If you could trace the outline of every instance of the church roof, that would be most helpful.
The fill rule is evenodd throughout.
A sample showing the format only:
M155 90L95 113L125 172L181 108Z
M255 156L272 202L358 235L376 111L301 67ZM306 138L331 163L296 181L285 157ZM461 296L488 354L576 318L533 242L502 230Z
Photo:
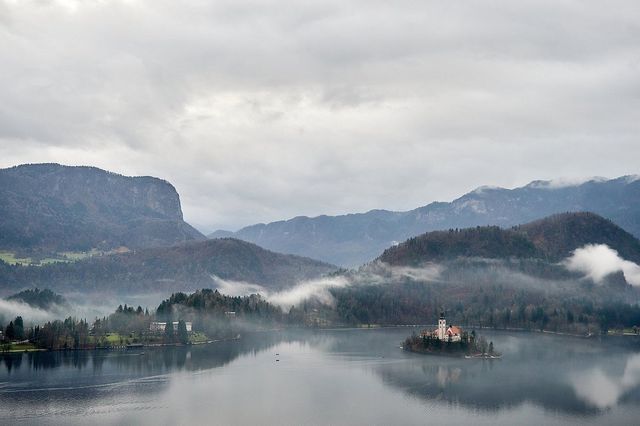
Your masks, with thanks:
M462 332L461 328L457 326L451 326L450 328L449 326L448 333L449 331L453 334L456 335L460 335Z

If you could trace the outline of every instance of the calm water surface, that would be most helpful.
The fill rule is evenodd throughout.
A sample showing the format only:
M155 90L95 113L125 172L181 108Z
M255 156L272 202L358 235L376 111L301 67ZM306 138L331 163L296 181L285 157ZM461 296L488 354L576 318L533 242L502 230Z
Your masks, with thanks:
M41 353L0 356L0 424L285 424L492 424L640 424L640 350L631 339L590 340L524 333L482 332L505 354L502 360L469 360L412 354L401 351L398 345L413 329L399 329L269 333L244 336L241 341L186 348L173 348L149 350Z

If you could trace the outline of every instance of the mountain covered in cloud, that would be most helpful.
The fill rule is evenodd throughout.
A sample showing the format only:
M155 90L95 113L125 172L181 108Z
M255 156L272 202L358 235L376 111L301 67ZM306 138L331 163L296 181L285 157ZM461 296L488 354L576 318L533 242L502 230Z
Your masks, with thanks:
M0 291L8 292L36 286L46 287L59 292L142 294L140 293L168 293L176 291L191 291L201 288L218 286L221 279L231 286L259 285L267 289L278 289L293 286L299 282L319 277L337 270L335 266L303 257L274 253L247 242L235 239L218 239L179 244L169 247L159 247L137 250L125 253L96 256L75 262L64 263L60 262L41 266L12 266L0 261Z
M175 188L167 181L152 177L127 177L92 167L73 167L56 164L28 164L0 170L0 250L39 252L87 251L93 249L106 251L123 246L131 249L170 245L186 241L203 240L204 236L183 220L179 196Z
M593 179L585 182L535 181L525 186L513 189L481 187L451 202L436 202L405 212L374 210L365 213L336 216L298 217L289 220L248 226L236 232L218 231L208 237L231 236L251 242L272 250L315 258L343 266L355 266L373 259L388 247L406 239L429 231L490 225L508 227L542 218L556 213L586 211L594 212L612 221L636 237L640 236L640 179L635 176L626 176L615 179Z

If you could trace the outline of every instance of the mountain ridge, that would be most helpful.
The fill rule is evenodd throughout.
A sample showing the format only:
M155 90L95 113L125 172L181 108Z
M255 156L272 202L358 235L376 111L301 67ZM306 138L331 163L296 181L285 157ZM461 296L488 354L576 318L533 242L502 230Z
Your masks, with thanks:
M533 181L524 186L511 189L482 186L449 202L437 201L415 209L403 212L375 209L367 212L333 216L322 215L314 217L298 216L292 219L247 226L235 232L225 231L215 231L209 237L232 236L280 252L307 256L342 266L353 267L373 259L389 246L416 235L435 230L490 225L509 227L562 212L591 211L611 220L635 236L640 236L640 178L634 174L612 179L594 178L585 182L573 183L562 181Z
M96 256L75 262L50 264L41 266L12 266L0 261L0 289L7 291L37 286L50 288L55 291L107 292L126 293L190 291L214 285L216 278L247 284L257 284L269 289L278 289L292 286L300 281L316 278L336 270L334 265L299 256L276 253L237 239L229 238L181 243L175 246L146 248L125 253Z

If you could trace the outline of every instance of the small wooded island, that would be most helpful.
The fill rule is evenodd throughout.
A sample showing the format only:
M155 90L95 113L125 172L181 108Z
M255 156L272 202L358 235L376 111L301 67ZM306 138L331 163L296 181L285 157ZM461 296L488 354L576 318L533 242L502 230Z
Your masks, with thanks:
M475 331L468 333L457 326L451 326L447 327L445 316L442 312L438 322L438 326L435 330L425 329L418 335L414 334L406 339L403 344L402 348L408 351L426 354L473 358L496 359L501 358L501 354L494 349L493 342L488 343L483 336L477 337Z

